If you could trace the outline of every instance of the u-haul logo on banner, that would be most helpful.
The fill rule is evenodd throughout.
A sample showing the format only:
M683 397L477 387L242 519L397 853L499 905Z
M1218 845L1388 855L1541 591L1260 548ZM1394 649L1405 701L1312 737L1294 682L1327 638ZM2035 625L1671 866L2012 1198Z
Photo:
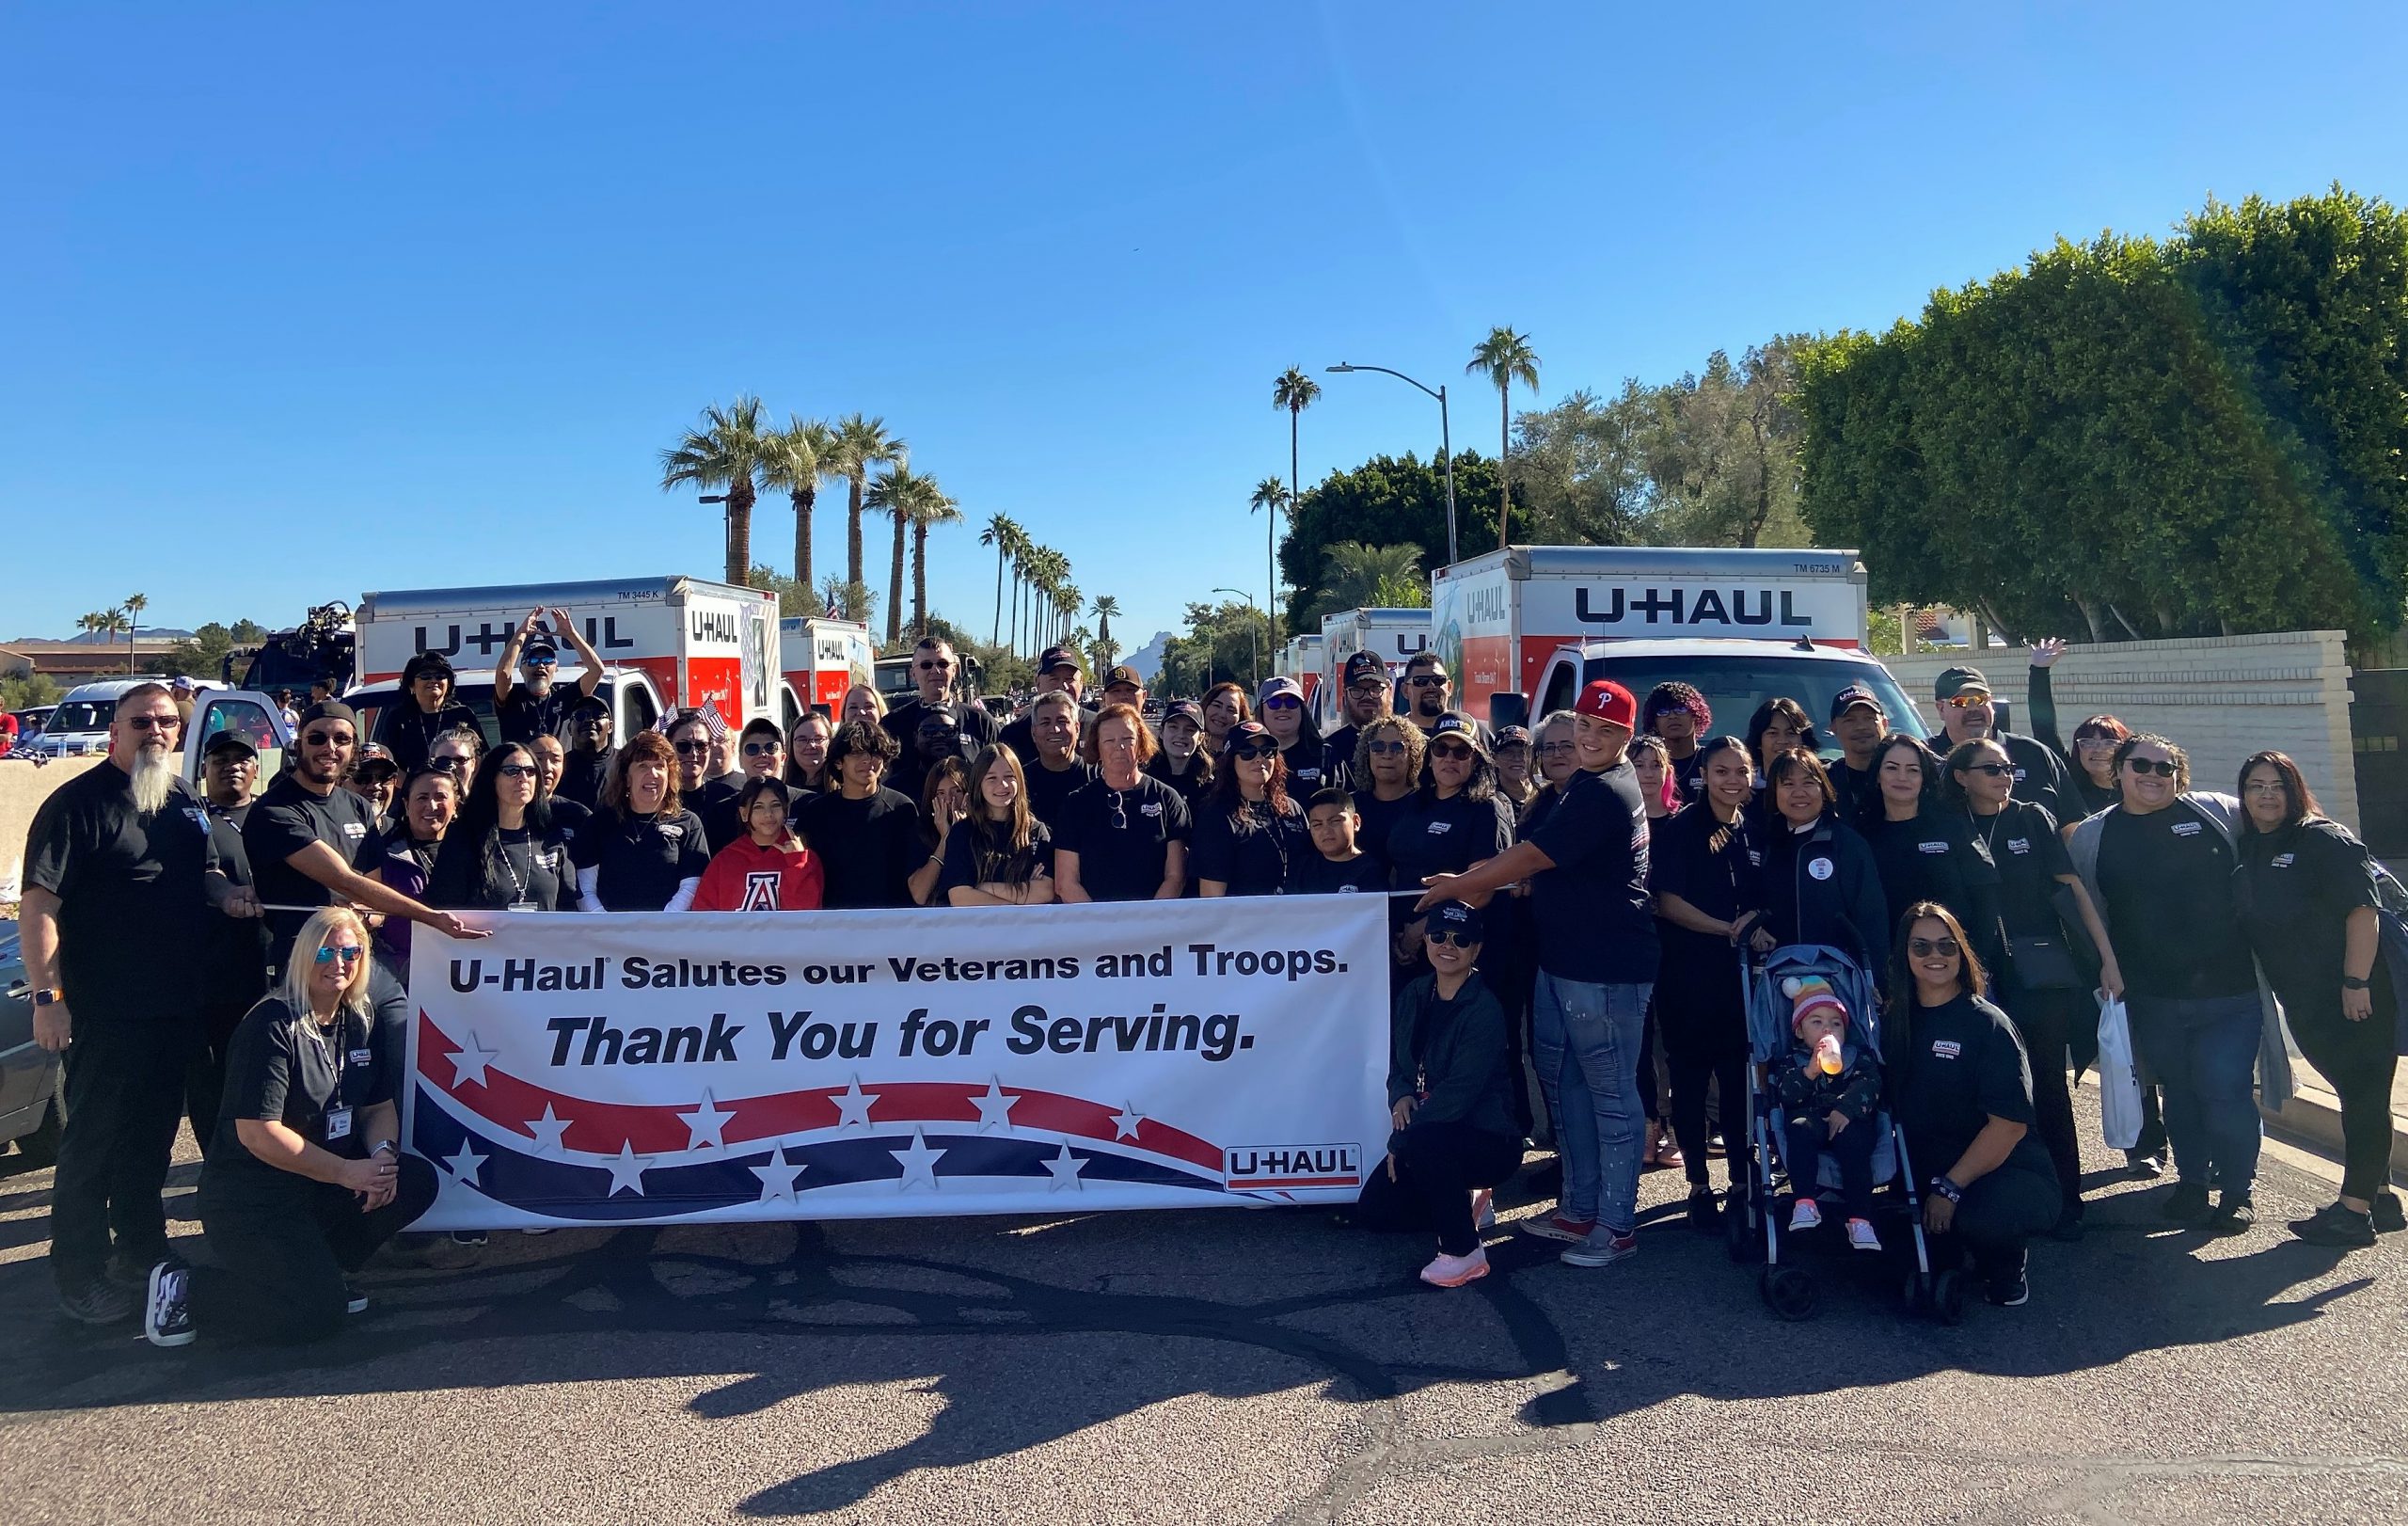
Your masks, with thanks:
M1362 1181L1361 1152L1357 1144L1229 1146L1225 1152L1225 1176L1230 1188L1286 1188L1355 1185Z

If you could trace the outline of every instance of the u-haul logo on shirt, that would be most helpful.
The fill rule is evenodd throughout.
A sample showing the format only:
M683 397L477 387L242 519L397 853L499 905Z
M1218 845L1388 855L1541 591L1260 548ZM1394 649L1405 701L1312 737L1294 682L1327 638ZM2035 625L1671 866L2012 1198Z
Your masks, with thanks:
M683 825L662 824L657 829L659 834L663 838L673 841L683 838Z
M349 840L356 841L364 838L367 829L361 822L346 821L341 824L342 835Z
M2271 861L2271 867L2281 868L2291 866L2295 859L2295 853L2288 851L2274 856Z
M1163 807L1160 802L1150 802L1141 805L1139 814L1149 817L1159 818L1163 813Z
M1448 821L1432 821L1427 828L1428 835L1443 835L1450 831L1452 823Z
M2021 838L2012 838L2007 840L2006 845L2010 852L2018 854L2028 854L2031 850L2030 840Z
M1931 1052L1936 1058L1952 1059L1961 1057L1962 1045L1956 1041L1937 1040L1932 1044Z
M2194 821L2186 821L2174 824L2171 828L2172 835L2180 837L2189 837L2197 835L2202 830L2201 823Z
M1950 850L1950 844L1945 841L1924 841L1917 845L1920 852L1926 854L1946 854Z

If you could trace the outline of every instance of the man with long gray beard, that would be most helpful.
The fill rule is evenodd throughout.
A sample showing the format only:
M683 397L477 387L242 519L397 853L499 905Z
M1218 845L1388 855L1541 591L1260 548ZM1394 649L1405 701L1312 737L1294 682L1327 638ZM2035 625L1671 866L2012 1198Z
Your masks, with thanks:
M62 1311L79 1322L103 1326L134 1315L146 1269L170 1255L161 1195L184 1103L186 1076L205 1040L205 993L194 978L210 943L213 901L229 915L257 916L257 902L217 872L207 811L176 774L179 714L167 687L151 682L131 689L117 701L105 760L55 790L42 805L27 837L21 946L33 993L35 1039L45 1050L65 1052L67 1121L52 1191L52 1264Z

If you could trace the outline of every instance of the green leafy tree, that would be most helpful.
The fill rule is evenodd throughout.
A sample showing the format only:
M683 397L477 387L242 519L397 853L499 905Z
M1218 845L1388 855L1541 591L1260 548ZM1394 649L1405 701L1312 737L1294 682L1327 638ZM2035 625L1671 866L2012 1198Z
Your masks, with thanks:
M147 595L138 592L127 596L120 606L126 616L125 628L129 636L128 671L130 676L136 670L135 651L139 616L147 609L149 601Z
M863 556L863 516L869 475L879 467L902 463L908 458L906 442L888 432L883 418L867 418L856 411L834 424L834 438L821 458L830 475L843 478L848 484L847 581L866 586Z
M1272 517L1266 524L1266 560L1275 564L1271 568L1271 584L1266 593L1266 609L1275 609L1279 600L1274 545L1276 539L1276 513L1294 502L1301 493L1299 440L1300 413L1318 400L1323 389L1299 367L1291 366L1275 380L1273 400L1275 407L1289 412L1291 420L1291 475L1283 501L1276 504L1265 503L1259 486L1256 495L1257 505L1268 509Z
M210 621L196 628L192 637L177 644L164 660L163 671L169 676L218 679L225 668L225 661L236 645L232 630L223 624Z
M0 678L0 710L16 711L41 706L55 706L63 697L64 691L56 682L44 675L28 673Z
M770 453L770 432L765 428L760 398L742 394L727 408L714 403L704 410L698 426L660 453L660 486L665 493L690 487L724 490L726 535L725 579L738 584L751 567L751 519L764 466Z
M1199 698L1214 682L1235 681L1251 688L1260 655L1272 649L1272 628L1260 611L1244 600L1228 600L1219 604L1191 603L1185 611L1185 629L1168 641L1152 686L1167 697Z
M911 507L913 630L920 635L929 632L927 580L927 540L932 528L963 521L957 501L937 490L932 480L927 496Z
M980 544L994 548L997 554L997 577L993 628L988 645L999 645L1002 640L1005 577L1019 527L1007 517L998 514L991 517L980 533Z
M1266 477L1258 484L1249 500L1249 513L1263 513L1266 517L1266 556L1269 596L1275 601L1279 580L1276 571L1276 532L1280 514L1291 507L1295 501L1289 485L1273 477Z
M1509 469L1512 436L1510 392L1516 381L1535 390L1539 384L1539 358L1529 342L1529 337L1507 326L1496 326L1475 349L1465 374L1484 375L1498 392L1500 404L1500 465ZM1509 469L1499 469L1497 485L1498 497L1497 524L1499 548L1509 544Z
M813 535L816 497L820 483L833 475L826 463L834 444L834 433L825 422L789 415L788 426L768 436L760 479L764 490L787 492L796 518L792 582L807 593L813 586Z
M823 578L818 593L820 610L834 610L840 617L868 625L874 618L878 596L866 585L857 581L848 582L831 573Z
M1402 457L1380 455L1351 470L1332 473L1305 495L1292 511L1280 552L1281 569L1291 589L1285 624L1291 629L1315 628L1306 615L1313 606L1329 547L1348 540L1369 545L1409 544L1418 548L1424 567L1445 565L1448 546L1445 481L1439 467L1409 453ZM1487 501L1497 482L1496 464L1466 451L1454 458L1462 536L1467 546L1480 547L1495 536L1494 509Z
M901 636L907 549L911 527L922 518L934 516L940 503L949 503L931 476L911 470L907 465L895 464L865 491L863 506L888 517L893 526L892 552L887 607L886 643L892 647Z

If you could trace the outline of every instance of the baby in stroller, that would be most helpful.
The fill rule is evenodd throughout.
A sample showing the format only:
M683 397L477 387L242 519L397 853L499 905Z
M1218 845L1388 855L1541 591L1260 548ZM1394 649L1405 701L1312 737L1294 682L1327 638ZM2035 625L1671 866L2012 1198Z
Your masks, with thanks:
M1881 1080L1877 1057L1848 1041L1849 1013L1827 980L1816 975L1784 979L1781 991L1792 1000L1792 1043L1787 1058L1771 1066L1771 1084L1783 1123L1783 1153L1796 1199L1788 1227L1794 1232L1817 1229L1823 1220L1814 1189L1822 1158L1830 1155L1839 1168L1850 1248L1877 1252L1882 1247L1871 1219L1874 1155L1879 1131L1871 1123L1879 1105Z

